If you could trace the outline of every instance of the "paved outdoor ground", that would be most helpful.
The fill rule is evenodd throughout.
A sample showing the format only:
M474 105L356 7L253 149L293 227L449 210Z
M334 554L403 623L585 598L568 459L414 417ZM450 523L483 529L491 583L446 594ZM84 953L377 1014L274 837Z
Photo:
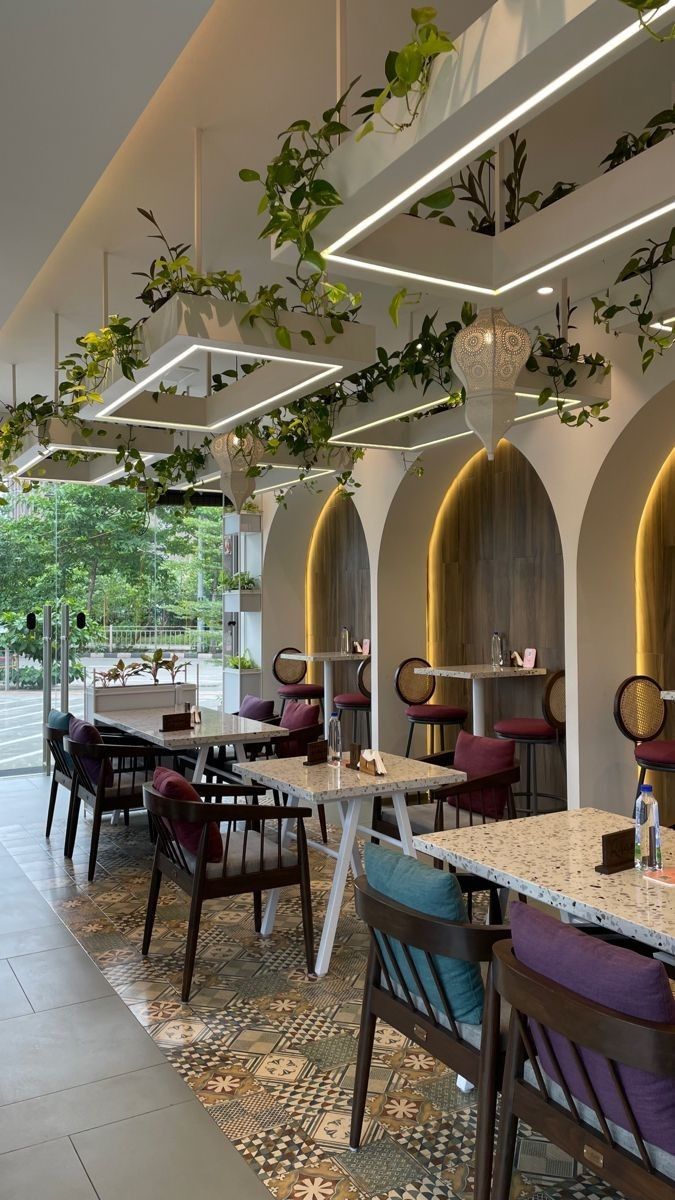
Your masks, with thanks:
M41 691L0 691L0 772L40 770L42 763L42 742L43 700ZM199 661L199 693L201 706L218 707L222 702L222 672L220 662L204 658ZM84 716L84 689L80 682L70 686L69 711L78 716ZM110 660L93 660L85 660L88 677L92 667L109 666ZM52 702L54 707L60 707L60 691L56 686L53 690ZM194 681L194 674L190 674L190 681Z

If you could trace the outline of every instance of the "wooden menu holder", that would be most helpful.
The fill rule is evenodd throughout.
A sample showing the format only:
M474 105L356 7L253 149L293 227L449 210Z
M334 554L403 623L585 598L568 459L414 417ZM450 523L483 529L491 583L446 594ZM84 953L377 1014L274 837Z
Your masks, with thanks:
M189 711L185 712L166 714L161 715L160 731L165 732L173 732L190 730L192 727L192 715Z
M602 862L595 867L595 871L602 874L611 874L620 872L634 867L635 839L635 831L633 826L626 829L602 835Z

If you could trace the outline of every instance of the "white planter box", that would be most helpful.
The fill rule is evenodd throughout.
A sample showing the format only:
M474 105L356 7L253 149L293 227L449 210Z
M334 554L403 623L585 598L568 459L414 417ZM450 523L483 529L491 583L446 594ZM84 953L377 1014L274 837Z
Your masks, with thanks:
M250 612L261 612L262 594L260 590L244 590L242 591L227 591L224 595L224 611L227 613Z
M238 711L245 696L249 695L261 697L262 673L261 669L241 669L225 667L223 673L223 710L230 713Z
M130 682L127 686L115 685L104 687L85 686L85 718L91 720L98 713L110 713L139 708L154 708L168 711L176 706L180 707L186 703L197 704L197 688L195 684L189 683L134 684Z
M240 514L234 513L226 513L224 519L224 533L229 534L260 533L262 526L262 517L260 513L245 512Z

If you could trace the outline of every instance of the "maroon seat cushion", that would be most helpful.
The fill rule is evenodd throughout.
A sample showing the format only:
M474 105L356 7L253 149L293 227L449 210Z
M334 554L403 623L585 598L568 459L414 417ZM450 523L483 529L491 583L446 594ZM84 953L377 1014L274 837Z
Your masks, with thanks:
M413 720L430 723L463 723L467 717L467 710L459 707L437 704L414 704L406 708L406 716Z
M635 756L638 763L652 764L656 767L662 766L675 768L675 741L661 740L641 743L635 747Z
M494 725L495 732L503 736L520 740L556 739L556 729L542 718L520 717L515 717L497 721Z
M290 737L278 739L275 743L276 752L278 757L296 757L305 753L308 742L322 736L317 728L320 723L320 711L318 705L309 705L299 701L290 701L286 703L281 721L281 727L292 732Z
M279 695L295 699L323 699L324 691L323 686L316 684L297 683L293 684L281 685L278 689Z
M168 799L203 804L202 799L188 780L172 769L160 766L155 769L153 776L153 786L160 795ZM180 844L194 856L198 853L203 826L185 821L176 820L172 822L175 835ZM222 857L223 848L218 822L211 822L208 827L207 862L219 862Z
M517 958L533 971L602 1006L642 1020L675 1025L675 1002L663 964L653 959L604 942L520 902L514 902L509 910L514 948ZM660 1078L635 1068L619 1067L618 1072L645 1141L675 1154L675 1089L672 1078ZM604 1060L592 1051L580 1050L580 1054L605 1116L623 1128L627 1128L627 1119ZM569 1044L563 1036L547 1030L571 1094L584 1104L593 1107L592 1099ZM533 1026L533 1034L539 1056L549 1077L557 1082L557 1072L538 1028Z
M475 777L503 771L513 767L515 755L515 743L511 740L477 736L461 730L458 735L454 756L454 769L464 771L470 779ZM501 819L504 815L508 799L508 786L487 787L479 793L467 793L451 799L451 803L465 809L469 809L495 819Z
M338 707L366 709L370 709L371 705L371 700L359 691L354 693L345 693L334 696L334 704Z
M247 694L242 701L237 715L262 722L269 720L274 715L274 701L261 699Z
M98 745L104 743L100 732L92 723L71 716L68 735L71 740L81 744ZM104 780L106 788L114 783L114 775L111 761L83 758L82 762L93 783L97 784L100 776L101 768L104 768Z

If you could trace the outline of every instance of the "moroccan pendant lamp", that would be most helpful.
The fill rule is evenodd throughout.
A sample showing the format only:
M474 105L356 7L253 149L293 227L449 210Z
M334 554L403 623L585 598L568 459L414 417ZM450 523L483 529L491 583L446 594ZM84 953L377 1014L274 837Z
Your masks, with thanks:
M490 307L479 311L474 322L460 331L454 339L451 356L451 364L464 386L466 394L465 413L466 424L483 442L489 459L493 459L497 444L515 420L517 405L515 390L517 379L531 352L531 341L526 330L511 323L500 308Z
M249 434L242 438L238 437L233 431L215 438L211 444L210 451L221 471L221 486L223 491L231 500L237 513L241 513L244 504L252 496L256 486L257 476L248 474L250 468L257 466L264 452L264 447L261 441Z

